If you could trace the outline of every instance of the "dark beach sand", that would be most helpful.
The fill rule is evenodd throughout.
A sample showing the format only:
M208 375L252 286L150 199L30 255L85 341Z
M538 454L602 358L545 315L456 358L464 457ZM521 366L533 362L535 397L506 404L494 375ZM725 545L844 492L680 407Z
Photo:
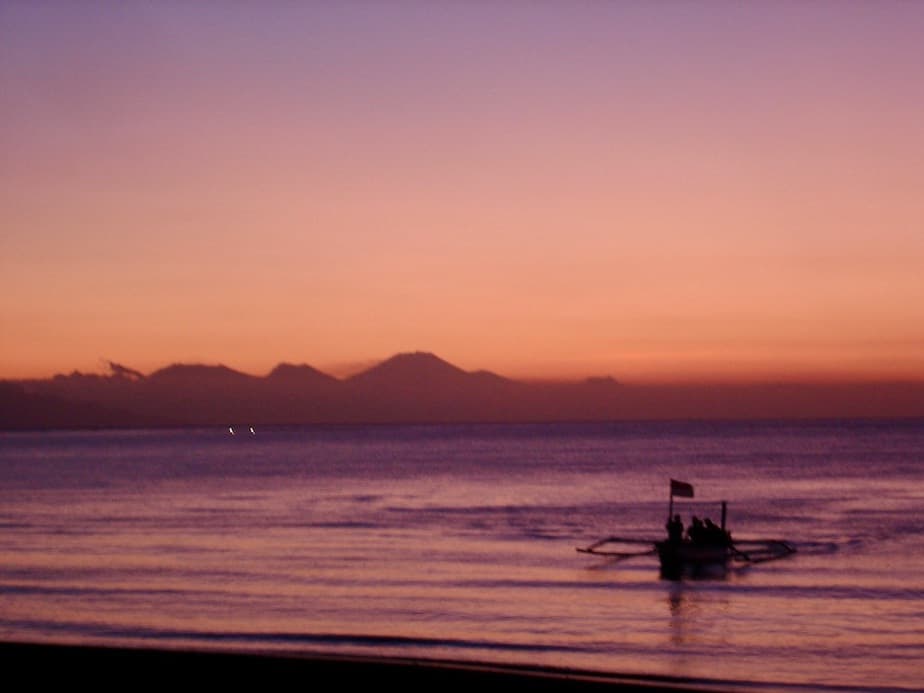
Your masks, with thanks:
M20 680L31 689L43 683L78 688L125 690L165 686L162 691L207 685L209 690L226 687L257 686L262 690L296 689L349 690L360 686L367 689L410 691L491 690L514 691L637 691L647 693L693 691L728 691L736 688L670 678L605 675L575 670L453 662L297 654L235 653L10 643L0 643L0 663L6 683Z

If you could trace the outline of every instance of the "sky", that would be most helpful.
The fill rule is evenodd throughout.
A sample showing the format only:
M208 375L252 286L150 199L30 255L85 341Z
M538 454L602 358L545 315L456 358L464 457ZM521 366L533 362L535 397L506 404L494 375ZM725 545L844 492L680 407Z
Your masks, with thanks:
M494 0L490 2L36 2L0 1L0 378L46 377L58 372L99 372L108 358L147 373L174 362L220 364L258 375L280 362L307 363L340 376L399 352L428 350L467 370L485 369L520 378L574 378L607 375L626 381L924 380L924 2L571 2Z

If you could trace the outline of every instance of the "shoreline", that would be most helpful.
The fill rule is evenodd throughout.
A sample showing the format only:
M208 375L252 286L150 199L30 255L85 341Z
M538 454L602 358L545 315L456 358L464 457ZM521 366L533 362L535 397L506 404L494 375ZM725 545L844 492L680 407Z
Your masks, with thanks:
M648 693L715 693L760 687L691 680L660 676L625 675L541 666L512 665L444 660L408 659L387 657L244 651L188 650L163 648L6 642L0 642L0 661L8 680L23 678L31 683L64 683L70 686L83 682L96 688L123 688L131 682L143 682L149 685L187 685L192 682L222 685L259 684L266 687L298 684L332 687L368 685L405 691L461 690L546 691L610 691Z

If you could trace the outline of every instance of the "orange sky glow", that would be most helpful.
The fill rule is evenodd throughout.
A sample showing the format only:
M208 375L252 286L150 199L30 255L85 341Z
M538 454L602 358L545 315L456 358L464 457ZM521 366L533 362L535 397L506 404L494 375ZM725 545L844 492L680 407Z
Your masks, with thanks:
M669 3L399 2L381 3L3 2L0 14L0 378L43 377L76 369L97 373L108 358L147 372L174 362L216 363L260 375L281 361L304 363L339 374L402 351L426 350L464 368L530 379L610 375L624 381L924 380L924 3L880 2Z

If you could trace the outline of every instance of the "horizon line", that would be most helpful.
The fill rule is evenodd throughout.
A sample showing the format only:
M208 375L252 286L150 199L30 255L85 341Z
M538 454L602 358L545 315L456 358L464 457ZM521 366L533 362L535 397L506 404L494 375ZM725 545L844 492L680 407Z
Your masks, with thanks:
M139 375L144 379L171 367L223 368L238 374L257 379L267 378L281 366L308 367L339 382L343 382L397 358L412 356L431 357L467 374L488 373L514 382L542 385L585 383L592 381L610 381L621 386L632 387L724 387L901 385L924 385L924 374L900 376L862 371L837 373L817 371L774 371L770 369L755 369L751 375L688 374L682 376L679 371L673 374L624 378L610 373L589 373L585 375L557 376L535 374L526 376L511 376L486 368L465 369L433 352L421 350L398 351L386 358L355 361L353 367L316 366L306 361L298 362L287 360L278 361L262 375L229 365L224 361L188 360L175 360L145 373L111 359L99 358L104 367L98 371L83 371L76 369L65 372L59 371L43 375L21 376L0 376L0 382L22 382L50 380L60 377L84 376L91 377L116 377L121 370Z

